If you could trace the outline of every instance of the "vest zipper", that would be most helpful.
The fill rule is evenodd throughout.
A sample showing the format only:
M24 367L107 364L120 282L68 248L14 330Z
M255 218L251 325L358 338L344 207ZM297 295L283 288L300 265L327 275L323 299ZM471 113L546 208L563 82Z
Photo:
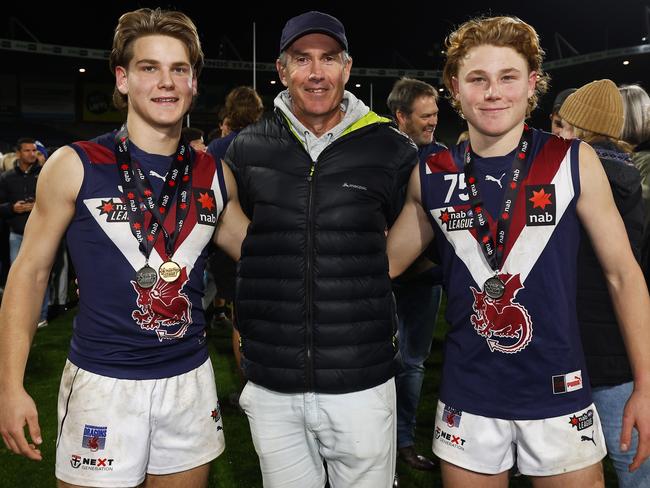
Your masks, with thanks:
M305 391L312 391L314 382L313 375L314 368L313 363L313 313L312 296L313 292L312 288L313 278L313 236L314 232L313 221L313 196L316 162L312 162L307 179L309 183L309 192L307 214L307 231L306 262L306 284L305 282L306 296L307 318L305 336L307 361L306 363L305 386Z

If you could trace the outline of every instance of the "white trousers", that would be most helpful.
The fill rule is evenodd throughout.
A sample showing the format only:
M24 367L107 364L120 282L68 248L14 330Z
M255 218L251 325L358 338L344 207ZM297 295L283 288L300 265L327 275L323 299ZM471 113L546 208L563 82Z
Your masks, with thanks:
M265 488L323 488L328 477L331 488L388 488L392 486L396 460L396 400L394 379L369 389L345 394L304 393L288 394L275 392L248 381L240 397L240 405L248 416L253 441L259 458ZM327 474L323 463L327 464Z

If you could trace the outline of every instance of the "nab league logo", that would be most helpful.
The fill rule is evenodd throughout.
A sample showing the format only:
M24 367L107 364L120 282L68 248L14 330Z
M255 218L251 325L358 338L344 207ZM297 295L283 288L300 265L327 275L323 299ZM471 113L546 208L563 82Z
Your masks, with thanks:
M118 199L110 198L106 200L101 199L101 203L96 209L100 211L99 216L106 215L106 222L128 222L127 205Z
M137 294L137 302L138 310L132 311L132 317L143 330L155 330L160 342L166 339L181 339L192 322L191 311L191 303L187 295L181 291L188 281L187 270L183 267L180 275L174 282L166 282L159 278L155 285L149 289L140 287L135 281L130 281ZM167 329L173 327L177 329L172 332Z
M519 275L500 274L499 277L505 285L505 293L500 299L491 299L485 292L476 290L474 287L470 287L474 297L473 309L475 313L471 315L470 320L476 331L480 336L485 337L491 352L496 351L509 354L517 353L524 349L531 341L533 332L531 320L527 309L521 304L514 301L516 293L525 287L520 282Z
M526 222L528 226L546 226L555 225L556 221L556 198L554 184L547 185L530 185L526 186Z
M473 211L469 208L465 210L453 210L446 209L441 211L439 218L442 226L446 226L447 231L469 230L473 227Z

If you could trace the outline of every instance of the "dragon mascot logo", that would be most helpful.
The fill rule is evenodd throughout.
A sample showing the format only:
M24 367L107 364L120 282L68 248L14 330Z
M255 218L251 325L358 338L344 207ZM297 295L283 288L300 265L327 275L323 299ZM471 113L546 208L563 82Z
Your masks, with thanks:
M505 285L505 293L500 299L491 299L485 292L477 290L473 287L469 287L474 295L473 313L470 320L476 331L481 337L485 337L491 351L497 351L509 354L513 354L521 351L529 344L532 338L533 329L529 313L523 305L514 301L517 292L524 288L518 275L500 274L499 277Z
M169 283L159 278L155 285L149 289L140 287L135 281L130 281L138 296L136 303L139 309L132 312L132 317L143 330L155 330L159 341L182 338L192 322L191 313L191 303L188 297L182 290L188 280L186 268L182 268L181 275L173 282ZM171 327L177 329L170 332Z

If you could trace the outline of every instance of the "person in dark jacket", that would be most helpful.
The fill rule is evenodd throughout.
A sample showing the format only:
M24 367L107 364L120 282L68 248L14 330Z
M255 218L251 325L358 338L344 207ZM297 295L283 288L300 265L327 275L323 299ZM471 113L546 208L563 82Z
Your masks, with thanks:
M430 278L432 274L441 274L440 269L427 258L429 253L425 252L414 264L404 278L393 285L399 315L399 346L404 368L396 377L397 405L397 437L398 455L410 468L422 470L434 470L436 465L432 460L416 452L415 447L415 436L416 416L425 370L424 364L431 350L434 328L441 297L441 276L435 284ZM419 161L425 161L429 155L444 150L445 146L435 141L434 134L438 119L437 91L431 85L420 80L404 77L396 82L387 99L387 104L400 130L410 137L417 146Z
M646 461L634 473L627 470L637 452L638 436L634 430L630 447L626 452L620 449L623 409L634 388L633 376L613 304L608 291L608 284L591 242L583 227L578 259L577 304L578 317L583 345L592 388L593 400L599 412L609 455L616 470L620 488L650 487L650 463ZM631 160L628 146L620 141L624 123L623 100L616 85L612 81L606 79L595 81L585 85L567 98L558 113L565 123L571 124L575 136L590 144L599 157L610 185L616 206L622 218L635 257L639 260L643 229L644 215L640 173Z
M621 138L633 147L632 161L641 174L642 197L644 209L644 230L641 249L641 266L646 278L646 282L650 284L650 95L640 86L635 84L618 86L623 99L625 110L625 121Z
M17 141L16 152L16 158L13 169L3 173L0 179L0 216L8 222L10 229L9 238L10 264L15 261L22 243L25 226L34 206L36 191L36 185L42 166L38 161L36 140L31 138L21 138ZM49 302L49 287L45 293L37 326L41 328L48 325L47 317Z
M395 468L395 376L399 362L396 338L396 314L386 255L386 231L397 214L396 200L418 158L415 145L390 122L374 113L344 87L350 76L351 63L344 27L337 18L318 12L309 12L288 20L282 32L277 70L286 89L277 96L273 113L238 133L224 159L233 168L242 197L242 207L251 220L238 269L235 304L241 340L243 368L248 381L240 397L240 406L247 413L265 487L323 487L328 478L330 487L386 488L392 485Z

